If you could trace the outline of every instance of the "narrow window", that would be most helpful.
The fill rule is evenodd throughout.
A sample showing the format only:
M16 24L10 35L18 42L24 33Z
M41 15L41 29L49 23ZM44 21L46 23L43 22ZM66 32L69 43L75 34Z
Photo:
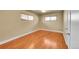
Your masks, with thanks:
M21 18L22 20L26 21L29 20L27 21L32 20L35 18L33 16L29 15L21 14Z
M45 21L55 21L56 20L56 16L47 16L46 18L45 16Z

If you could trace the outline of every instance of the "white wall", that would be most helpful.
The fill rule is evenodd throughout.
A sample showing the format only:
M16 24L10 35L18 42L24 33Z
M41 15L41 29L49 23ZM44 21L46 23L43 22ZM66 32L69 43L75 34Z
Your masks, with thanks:
M47 15L50 15L57 16L57 20L51 23L49 22L50 23L46 23L50 26L45 26L46 24L43 24L42 21L43 20L42 16L46 16L46 15L42 15L40 16L34 13L32 13L28 11L18 10L4 10L0 11L0 41L3 41L14 37L19 36L26 33L39 29L46 29L50 30L54 31L52 30L56 31L63 32L63 12L54 13L48 14ZM34 21L29 22L29 21L26 22L21 20L20 15L21 13L28 14L30 14L34 16Z
M58 31L63 32L63 12L55 12L53 13L49 14L51 13L47 14L45 14L40 16L40 21L39 25L40 27L38 28L42 29L46 29L54 31ZM56 16L58 18L54 21L44 22L45 16Z
M77 49L78 48L79 50L79 10L75 10L71 11L71 48L76 48Z
M65 10L63 16L64 14L64 28L63 26L65 40L68 46L69 49L70 47L70 40L71 42L70 35L70 28L71 30L70 25L70 11L69 10Z
M14 37L27 33L32 30L33 30L34 26L36 26L35 23L36 25L36 21L38 21L38 18L36 14L28 12L28 11L14 10L1 10L0 13L0 41L1 41ZM30 14L34 16L34 21L23 21L21 20L20 15L21 13Z

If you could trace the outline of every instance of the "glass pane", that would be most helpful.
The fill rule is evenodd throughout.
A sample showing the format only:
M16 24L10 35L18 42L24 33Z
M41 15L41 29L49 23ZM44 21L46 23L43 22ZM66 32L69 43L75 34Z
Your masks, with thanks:
M56 16L48 16L50 17L45 17L45 21L51 21L56 20Z
M33 16L28 16L28 20L33 20Z
M45 17L45 21L49 21L50 19L50 17Z
M21 14L21 19L26 20L28 19L27 15L23 14Z
M53 16L53 18L52 16L50 20L56 20L56 16Z

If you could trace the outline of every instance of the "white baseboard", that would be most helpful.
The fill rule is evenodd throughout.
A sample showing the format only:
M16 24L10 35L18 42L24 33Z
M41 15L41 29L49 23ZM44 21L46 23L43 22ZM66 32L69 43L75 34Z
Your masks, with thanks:
M8 42L16 39L23 36L27 35L40 30L48 31L55 32L64 33L61 31L52 30L44 29L40 29L32 31L31 31L27 33L20 35L19 35L15 37L10 38L0 42L0 45Z

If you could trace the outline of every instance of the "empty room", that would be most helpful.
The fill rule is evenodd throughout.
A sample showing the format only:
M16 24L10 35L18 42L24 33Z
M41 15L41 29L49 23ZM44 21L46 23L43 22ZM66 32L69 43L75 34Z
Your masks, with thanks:
M71 48L70 43L70 11L64 10L0 10L0 49L67 49Z

